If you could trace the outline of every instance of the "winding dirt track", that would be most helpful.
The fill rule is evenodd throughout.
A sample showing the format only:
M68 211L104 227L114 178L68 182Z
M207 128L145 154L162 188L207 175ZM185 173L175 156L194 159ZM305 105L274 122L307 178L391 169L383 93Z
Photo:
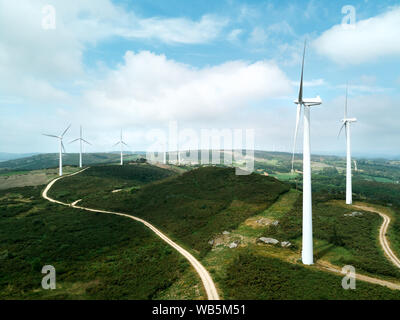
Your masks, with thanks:
M362 210L371 212L379 214L383 219L384 221L382 225L381 225L379 237L380 242L385 254L388 258L396 267L400 268L400 262L399 258L395 255L391 249L388 241L386 237L386 232L387 234L388 227L391 221L390 217L382 212L381 212L374 208L363 205L357 205L353 206L355 207Z
M388 241L386 235L389 225L391 221L390 217L377 209L366 205L353 205L353 207L361 210L370 212L378 214L383 218L383 222L380 228L379 239L382 248L386 256L396 267L400 268L400 260L394 253L391 249ZM384 286L396 290L400 290L400 284L359 274L355 276L359 280ZM341 269L338 267L333 265L326 261L318 261L316 265L326 270L337 273L341 273Z
M159 237L168 244L176 250L187 259L194 268L200 277L206 292L207 296L209 300L220 300L219 295L214 283L211 277L208 272L200 262L186 250L174 242L155 227L151 224L144 220L134 216L122 213L88 208L79 206L76 205L80 200L75 201L71 204L66 203L50 198L47 194L50 189L54 184L57 181L65 177L72 176L80 173L84 171L89 168L87 168L72 174L65 176L60 177L53 180L47 185L42 194L43 198L51 202L59 204L65 206L69 206L74 208L92 212L104 213L116 215L121 216L135 220L142 223L151 230Z

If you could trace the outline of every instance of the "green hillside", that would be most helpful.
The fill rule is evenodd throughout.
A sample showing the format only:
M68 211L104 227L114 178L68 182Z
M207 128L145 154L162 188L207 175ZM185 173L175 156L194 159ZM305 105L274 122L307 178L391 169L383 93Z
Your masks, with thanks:
M27 157L0 162L0 172L5 171L28 170L37 170L58 167L59 163L59 153L51 153L49 154L40 154L29 157ZM87 153L83 155L83 162L85 166L89 165L109 163L118 163L120 160L120 155L116 153ZM63 155L63 165L76 166L79 164L79 154L67 153ZM127 161L136 159L141 156L129 154L124 157Z
M107 192L92 193L83 199L82 205L95 208L103 208L128 213L132 213L147 220L166 232L172 237L178 239L188 247L204 254L211 248L208 242L214 234L234 228L241 222L258 212L264 210L269 206L283 193L290 189L287 185L275 179L254 174L247 176L236 176L233 168L203 167L163 181L147 185L140 189L134 188L127 191L115 193ZM70 192L72 186L77 190L82 189L72 176L59 181L50 195L54 196L61 200L66 199L59 194ZM76 196L71 200L82 199Z
M301 192L290 188L290 184L262 175L236 176L234 168L202 167L178 174L175 170L165 169L145 163L123 165L96 165L79 174L57 181L49 192L49 196L69 203L81 199L80 205L132 214L147 220L198 257L214 279L224 299L400 299L400 293L381 286L357 281L357 291L346 291L341 288L341 276L322 271L320 260L340 267L347 264L353 265L359 273L396 282L400 277L400 272L388 262L379 245L377 233L382 219L376 214L365 212L355 217L346 216L354 211L329 193L317 192L314 198L314 238L316 266L303 267L299 261L301 244ZM32 289L40 275L34 273L40 264L53 259L60 269L61 288L56 297L91 299L104 298L185 298L205 297L201 286L186 262L175 252L138 224L118 217L84 212L47 203L39 199L39 188L18 188L2 191L2 229L8 231L1 239L0 251L7 262L0 283L6 289L3 297L49 298L51 293L38 293ZM292 242L288 248L260 243L258 239L263 236ZM119 280L117 268L121 268L129 274L129 281ZM10 272L12 265L22 259L24 268ZM396 250L398 244L390 229L389 236ZM18 277L32 285L25 290ZM83 267L81 258L89 261L88 267ZM396 229L399 219L393 219L393 225ZM45 249L48 240L55 244ZM65 271L67 265L71 265L71 272ZM135 274L128 273L131 268L137 270ZM171 265L180 267L169 271ZM78 275L86 281L78 282ZM11 282L17 287L8 287ZM109 289L99 284L106 283ZM229 247L236 242L237 247Z
M204 297L201 284L184 258L140 223L129 221L125 218L102 214L90 213L49 203L40 197L42 187L24 187L0 192L0 299L153 299L162 298L172 285L178 284L179 290L173 298L182 299L191 299ZM53 265L56 269L57 290L41 290L42 267L48 264Z
M100 198L106 202L112 199L113 192L122 190L132 192L138 189L145 184L166 178L177 174L173 171L146 164L132 164L122 166L116 165L104 165L94 166L89 168L80 174L65 178L55 184L50 191L49 195L62 201L67 202L72 202L79 199L94 198Z
M281 269L287 272L281 291L274 289L271 295L259 295L261 299L267 298L298 299L331 299L400 298L399 294L383 287L366 283L360 284L356 294L344 291L340 286L342 277L312 268L305 268L299 264L301 241L301 193L293 190L289 192L289 186L275 179L255 174L248 176L236 176L233 168L203 167L190 171L178 176L174 175L143 186L138 182L133 182L135 175L131 175L132 184L138 187L124 187L122 191L115 193L97 183L90 186L97 178L109 176L110 167L104 166L77 176L66 178L56 183L51 195L59 199L73 201L81 198L81 184L86 189L95 188L96 192L88 192L83 198L82 205L89 207L107 209L139 216L154 224L170 236L193 252L198 254L218 285L223 291L221 295L228 299L254 298L260 288L281 287L274 282L279 282L282 276ZM351 210L331 201L331 197L326 195L314 199L315 252L317 260L322 259L340 266L347 264L354 265L359 272L382 278L393 279L400 278L400 272L390 264L384 256L377 240L380 218L375 214L364 212L362 217L345 217ZM256 239L261 236L273 237L281 241L291 241L292 247L286 248L259 244ZM309 290L291 291L289 288L302 278L310 279ZM261 267L265 263L269 263L270 275L249 281L259 271L251 269ZM279 225L256 226L255 221L261 218L271 221L279 220ZM240 254L244 251L254 259L255 264L251 265L246 264ZM326 281L319 291L312 291L312 286L321 281ZM123 172L123 168L115 166L113 175L117 177ZM236 240L240 244L238 249L230 249L228 245ZM334 285L336 290L330 291L329 285ZM147 165L149 170L154 170L153 166ZM229 231L229 235L222 235L224 231ZM246 269L237 269L242 265Z
M341 277L318 270L307 268L303 266L285 262L279 259L255 254L250 251L242 251L227 265L227 274L222 283L224 290L226 299L245 300L302 300L306 299L325 300L396 300L400 299L400 292L383 287L359 281L356 284L356 290L344 290L341 285Z

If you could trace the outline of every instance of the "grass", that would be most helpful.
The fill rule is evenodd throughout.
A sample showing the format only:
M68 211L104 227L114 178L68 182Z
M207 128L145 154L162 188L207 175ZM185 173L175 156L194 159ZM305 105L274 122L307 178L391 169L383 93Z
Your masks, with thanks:
M243 249L238 252L235 258L231 260L227 267L226 275L221 283L226 299L245 300L302 300L306 299L313 300L340 300L344 299L357 300L369 299L373 300L394 299L400 299L400 293L386 288L359 281L356 284L356 290L344 290L341 285L342 277L331 274L299 265L286 262L276 258L269 257L258 255L250 250Z
M153 299L161 297L173 287L175 291L175 298L180 299L204 297L200 281L184 258L140 223L129 221L125 218L102 214L90 213L49 203L40 198L41 187L24 187L0 192L0 267L0 299ZM53 265L56 269L57 290L41 290L41 267L47 264ZM198 286L199 290L191 292L186 288ZM181 276L185 278L186 283L182 284Z
M356 211L360 211L341 205L341 202L326 202L321 198L314 201L313 210L313 226L315 245L315 259L326 259L332 263L339 266L352 265L359 271L380 277L385 277L400 278L400 271L389 262L384 255L379 243L378 236L380 226L382 222L381 218L376 214L364 211L361 217L347 217L343 215ZM288 240L295 244L301 245L301 226L302 218L301 201L297 201L293 209L281 218L278 226L271 226L264 231L264 236L276 238L281 241Z
M0 190L18 187L31 186L35 186L45 184L53 179L58 176L58 169L48 169L28 171L9 171L0 173ZM78 168L67 166L63 168L64 174L69 174L78 171Z
M120 189L125 189L125 191L135 191L142 185L165 178L176 174L172 171L145 164L134 164L121 166L115 165L101 165L91 167L80 174L62 179L53 186L49 193L50 196L65 202L71 202L89 197L94 194L102 198L107 199L111 197L112 191Z
M107 209L127 213L146 219L196 253L203 255L211 248L208 242L214 235L226 230L235 229L241 222L254 215L263 211L276 201L281 194L288 191L289 187L275 179L254 174L249 176L236 176L234 169L211 167L205 167L187 172L179 176L171 177L159 182L149 184L132 193L126 192L110 193L105 196L93 194L83 200L82 205L90 207ZM59 196L61 192L69 193L68 178L56 183L53 195L62 200ZM72 184L78 189L80 185Z

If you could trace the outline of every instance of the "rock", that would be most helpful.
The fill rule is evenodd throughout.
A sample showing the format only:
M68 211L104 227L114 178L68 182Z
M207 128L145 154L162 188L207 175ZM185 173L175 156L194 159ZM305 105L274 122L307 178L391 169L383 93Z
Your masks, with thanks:
M275 245L279 243L279 241L275 239L271 238L262 237L258 239L260 241L267 244L271 244Z
M350 217L363 216L363 213L359 212L353 212L350 214L344 214L344 216Z
M210 240L208 243L209 245L213 245L214 244L214 240Z
M280 221L275 221L273 222L272 223L273 226L278 226L279 222Z
M223 231L222 234L224 235L228 235L231 233L227 231Z
M270 224L270 220L266 218L261 218L255 222L261 225L265 226L269 224Z
M238 243L236 241L231 243L227 246L231 249L236 248L238 247Z
M282 243L281 241L281 246L285 248L290 247L292 244L288 241L283 241Z

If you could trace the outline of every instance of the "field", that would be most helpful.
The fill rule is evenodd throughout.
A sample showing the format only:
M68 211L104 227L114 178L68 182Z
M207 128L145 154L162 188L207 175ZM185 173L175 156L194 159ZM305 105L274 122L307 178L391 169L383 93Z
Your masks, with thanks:
M198 299L205 296L199 279L185 259L167 245L141 224L129 221L124 218L103 214L89 213L74 209L51 204L41 198L40 193L43 187L27 187L0 191L0 261L0 299L162 299L166 298L183 299ZM41 290L41 267L47 264L53 265L56 269L57 277L57 290Z
M250 176L235 176L234 169L210 167L205 167L187 172L179 176L169 178L161 182L150 184L143 187L115 193L109 192L105 194L90 192L86 189L91 194L82 201L82 205L93 208L102 208L120 212L131 213L148 221L168 233L171 237L180 241L186 246L195 250L198 254L203 255L210 249L209 240L217 233L234 228L240 223L256 213L264 210L269 206L283 193L289 190L288 186L272 178L264 177L254 174ZM50 195L64 201L65 195L68 191L68 178L57 183ZM78 175L72 184L76 186ZM81 199L76 197L68 199L70 200Z
M58 168L59 162L59 153L52 153L50 154L40 154L22 158L0 162L0 173L15 171L25 171L38 170L52 168ZM90 165L110 163L119 163L120 159L120 153L87 153L83 155L83 165ZM77 166L79 163L79 154L67 153L63 155L63 165L68 166ZM132 161L142 157L142 155L129 153L124 156L125 161Z
M296 264L285 262L280 259L256 254L249 250L241 250L227 267L226 277L222 281L226 299L255 300L301 300L305 299L334 300L371 300L400 299L400 295L398 292L385 288L358 281L356 285L356 290L344 290L341 285L341 277L318 270L312 269Z
M168 165L154 166L144 163L133 163L122 166L106 164L93 166L81 173L56 182L50 191L49 196L68 203L81 199L80 205L131 214L147 220L197 257L211 274L223 299L400 299L400 293L378 285L357 281L357 291L344 291L341 286L342 276L324 271L321 265L326 262L336 266L353 265L360 274L399 283L400 273L384 256L378 240L378 232L382 219L376 214L357 210L361 215L350 217L355 210L343 204L344 177L340 168L343 161L339 158L312 158L320 169L313 174L313 207L314 241L316 266L304 267L300 261L301 239L301 173L293 175L283 169L291 163L286 154L279 154L264 162L259 152L258 172L248 176L236 176L233 169L220 166L178 166ZM198 277L185 260L141 225L119 217L90 213L45 202L39 197L43 186L0 190L1 208L1 235L0 256L3 262L0 271L0 298L43 299L193 299L206 297ZM354 173L354 198L359 201L373 203L393 219L387 235L396 254L400 251L400 230L398 184L365 179L365 175L389 180L387 172L380 167L377 172L367 172L373 165L369 162L364 165L364 171ZM40 290L40 267L44 264L56 265L59 289L52 292ZM264 236L291 243L290 247L260 243L259 238ZM6 177L21 176L21 171L2 175ZM396 175L395 163L388 166ZM24 172L26 176L37 174L37 171ZM270 176L263 175L269 169Z
M49 182L58 176L58 169L54 168L53 169L49 169L26 171L8 171L0 173L0 190L3 190L11 188L30 186L37 186L45 184ZM74 167L67 167L69 166L63 168L64 174L69 174L78 171L78 168Z

